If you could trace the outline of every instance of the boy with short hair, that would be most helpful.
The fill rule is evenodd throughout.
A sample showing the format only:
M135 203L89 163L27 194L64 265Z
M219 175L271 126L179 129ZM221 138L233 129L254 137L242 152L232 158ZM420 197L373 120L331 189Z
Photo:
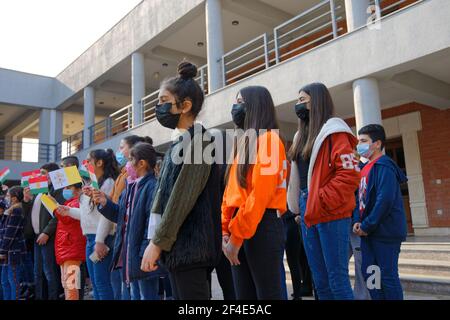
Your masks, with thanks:
M353 227L353 232L361 237L362 269L372 300L403 300L403 293L398 272L398 262L401 244L406 238L406 219L400 185L408 180L406 176L391 158L383 154L384 145L386 138L384 129L381 125L371 124L360 129L358 133L359 144L356 149L360 155L368 160L361 171L361 180L359 190L359 206L360 222L356 222Z

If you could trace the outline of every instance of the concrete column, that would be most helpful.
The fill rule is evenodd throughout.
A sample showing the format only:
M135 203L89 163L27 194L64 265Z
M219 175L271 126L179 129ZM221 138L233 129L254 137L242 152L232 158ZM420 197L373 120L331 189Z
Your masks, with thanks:
M358 28L367 24L368 19L371 15L367 12L370 5L370 0L345 0L346 16L347 25L348 29L348 33Z
M50 144L51 121L51 115L50 117L51 109L43 109L40 111L39 122L39 157L39 162L48 162L48 144Z
M378 83L376 79L372 78L365 78L354 81L353 85L354 103L355 115L357 131L362 127L369 124L382 124L381 108L379 91L378 87Z
M208 77L208 82L209 92L213 92L223 87L224 86L222 64L222 57L224 53L222 19L222 8L220 0L206 0L205 3L206 28L207 40Z
M132 118L133 122L132 123L133 127L137 126L143 122L143 113L141 101L145 96L145 69L144 56L141 52L136 52L132 54Z
M95 124L95 91L93 87L86 87L84 90L84 123L83 142L83 146L85 149L90 147L91 141L90 131L89 128Z

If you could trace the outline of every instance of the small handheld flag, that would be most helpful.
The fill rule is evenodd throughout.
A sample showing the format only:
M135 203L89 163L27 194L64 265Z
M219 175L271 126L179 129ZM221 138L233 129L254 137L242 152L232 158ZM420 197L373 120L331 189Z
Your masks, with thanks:
M94 168L91 164L87 163L85 163L87 170L88 168L89 175L91 182L92 187L97 190L99 190L99 186L96 175L95 174Z
M31 178L29 180L29 185L31 193L31 194L36 195L42 193L48 193L49 190L48 185L48 180L46 176L37 176L39 177Z
M58 207L58 203L52 198L45 194L42 194L41 199L41 201L44 206L48 211L52 217L54 217L54 213L53 213Z
M3 184L6 180L11 171L10 170L7 166L5 169L4 167L4 169L0 171L0 183Z
M49 175L53 186L55 190L57 190L73 184L81 183L82 181L81 177L76 166L70 166L72 167L67 167L57 170L50 172Z
M29 179L32 178L36 177L40 175L40 170L38 169L34 170L21 173L22 178L21 179L21 187L28 187L29 185Z
M79 168L79 172L81 176L82 177L86 178L90 178L90 176L87 168L87 164L88 164L87 160L84 160L80 166Z

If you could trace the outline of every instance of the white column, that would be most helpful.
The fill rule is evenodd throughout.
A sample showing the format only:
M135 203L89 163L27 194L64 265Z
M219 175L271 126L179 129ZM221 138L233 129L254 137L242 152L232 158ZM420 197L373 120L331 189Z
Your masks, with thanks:
M347 25L348 29L348 33L358 28L367 24L368 18L371 16L367 12L370 5L370 0L345 0L346 16Z
M132 123L133 127L134 127L142 123L143 119L142 120L143 113L141 101L145 96L145 70L144 55L138 52L132 53L132 118L133 122Z
M95 124L95 91L93 87L86 87L84 90L84 123L83 142L83 146L85 149L90 147L91 141L90 132L89 128Z
M369 124L382 124L381 108L379 91L378 84L377 80L373 78L362 78L364 79L359 79L353 82L354 106L356 123L357 131L362 127Z
M209 92L216 91L224 86L222 64L222 57L224 53L222 19L222 8L220 0L206 0L205 3L206 28L207 40L207 49L208 71L208 82Z

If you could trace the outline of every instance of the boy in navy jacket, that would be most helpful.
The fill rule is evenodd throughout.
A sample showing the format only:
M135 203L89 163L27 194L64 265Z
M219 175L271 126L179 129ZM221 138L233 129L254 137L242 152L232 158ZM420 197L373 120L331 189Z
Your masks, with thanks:
M381 125L371 124L360 129L358 133L359 144L356 149L360 155L369 160L361 170L361 179L358 198L359 210L355 210L356 214L353 232L361 237L362 271L372 299L377 300L403 300L403 293L398 272L398 262L401 244L406 238L406 219L400 187L407 179L405 175L392 159L382 153L385 141L385 131Z

